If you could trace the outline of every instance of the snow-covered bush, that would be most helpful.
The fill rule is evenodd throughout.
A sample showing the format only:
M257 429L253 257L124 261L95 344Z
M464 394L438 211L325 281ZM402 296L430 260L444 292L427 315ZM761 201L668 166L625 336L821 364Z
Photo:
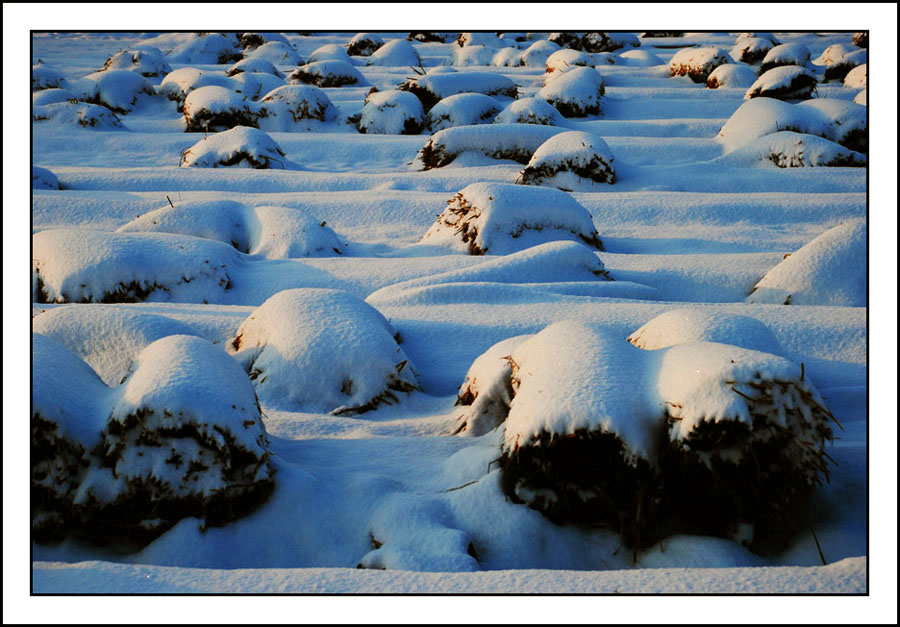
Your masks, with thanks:
M285 85L284 79L268 73L260 72L243 72L235 74L233 78L239 85L238 91L246 100L253 101L257 101L264 96L276 89Z
M847 148L833 141L815 135L798 133L791 131L781 131L755 139L724 157L722 162L737 167L750 167L773 164L780 168L805 167L865 167L868 161L865 155Z
M131 49L119 51L108 59L103 66L103 70L128 70L138 72L145 77L160 77L172 72L172 68L166 60L161 51L149 47L147 48Z
M169 57L172 62L183 64L229 64L241 59L241 47L236 35L232 33L221 34L217 33L201 33L194 38L178 46L169 53Z
M857 94L853 101L855 103L863 106L867 106L867 89L864 89Z
M843 81L844 87L855 88L867 88L867 64L863 64L855 67L846 74Z
M479 66L491 65L494 57L497 52L496 48L479 45L470 45L459 48L454 48L448 61L450 65L458 67Z
M505 47L498 49L494 49L494 54L491 60L490 64L497 67L515 67L521 65L521 55L518 49L511 47Z
M756 82L757 77L755 71L751 68L745 65L735 64L725 64L717 67L709 76L706 82L707 87L711 89L721 88L748 88Z
M446 166L456 160L461 154L473 152L494 159L507 159L526 164L540 145L552 136L564 131L559 128L541 125L507 124L483 125L456 127L445 129L434 134L416 156L416 161L421 164L425 170Z
M343 61L329 60L308 63L296 69L287 77L290 84L313 84L319 87L338 87L346 85L369 85L362 75L349 63Z
M346 50L341 46L337 44L325 44L313 51L308 58L307 63L313 63L327 61L340 61L352 65L352 60Z
M48 66L40 59L31 67L31 86L32 92L46 89L57 88L64 88L68 87L68 83L62 74L58 71Z
M564 72L556 72L550 76L555 77L545 83L536 96L551 103L564 117L585 117L589 115L597 115L601 113L602 97L606 91L602 76L596 69L589 67L576 67Z
M55 174L48 169L32 165L32 189L44 189L59 190L60 188L59 182Z
M550 73L557 71L565 71L577 66L595 67L594 58L586 53L568 48L565 48L552 53L547 59L545 63L545 72Z
M737 42L730 52L731 58L736 61L753 65L760 63L774 46L773 42L768 39L759 37L739 37Z
M288 44L278 41L269 41L249 52L244 53L244 59L256 59L268 61L273 64L294 66L303 64L303 60L297 52Z
M753 288L746 302L757 303L866 307L867 265L867 226L864 220L853 220L841 224L826 231L786 258L768 272Z
M844 55L858 49L846 44L841 43L837 43L829 46L822 52L820 56L810 62L813 64L820 66L828 66L840 60Z
M226 72L226 76L231 77L243 72L258 73L267 73L279 78L284 79L285 75L278 70L272 62L261 58L254 57L244 59L231 66Z
M241 252L271 258L287 258L331 256L342 254L347 245L322 221L314 218L302 210L276 206L249 207L234 201L193 201L165 207L146 213L119 228L119 233L153 232L174 233L216 240L229 244Z
M473 255L496 254L505 255L550 241L565 240L580 241L599 250L604 250L589 212L568 194L554 189L525 187L502 183L476 183L466 187L447 201L447 206L422 239L420 243L444 246Z
M399 85L398 89L411 92L418 97L427 111L441 100L449 96L461 93L480 93L488 96L517 98L517 88L514 82L506 77L499 74L484 72L450 72L448 73L431 73L411 79Z
M269 42L278 42L290 46L290 42L285 36L280 33L274 32L245 32L240 34L240 46L245 50L253 50Z
M425 125L426 117L421 103L418 98L411 93L397 90L389 90L378 92L373 92L367 95L357 129L362 133L371 134L403 134L412 135L421 133Z
M733 314L702 308L685 308L671 310L657 316L632 333L627 339L634 345L645 350L656 350L676 345L694 342L713 342L738 346L746 349L777 354L781 354L781 346L767 325L757 319L742 315Z
M282 85L265 95L256 106L256 125L261 129L271 132L289 132L298 130L302 127L308 127L311 120L326 123L334 122L338 117L339 112L322 89L311 85Z
M568 131L552 136L536 150L516 182L528 185L546 185L569 191L575 190L582 191L593 190L596 183L614 184L616 178L614 164L615 159L605 141L595 134L579 131Z
M396 392L408 393L417 388L415 371L395 339L396 332L387 320L374 308L351 294L338 290L302 288L282 291L269 298L242 323L227 348L249 374L260 398L265 404L292 405L310 411L331 412L337 414L352 412L361 413L398 400Z
M857 46L861 48L868 48L868 31L854 33L852 39L852 43Z
M501 107L498 102L489 96L478 93L460 93L443 99L432 107L427 116L427 129L433 133L450 127L483 124L491 123L500 111Z
M409 40L415 40L421 42L429 42L444 43L458 39L457 38L459 33L451 32L435 32L421 31L419 32L410 32L407 38Z
M279 169L288 169L294 165L286 159L284 151L267 133L255 128L239 126L215 134L201 140L182 153L181 167L203 167L210 168L235 166L262 169L274 168Z
M508 44L508 42L524 42L530 40L530 34L523 32L499 32L498 36L501 41L503 41L504 45Z
M205 299L215 303L227 289L232 287L228 269L233 266L237 253L231 246L206 239L161 233L128 234L72 229L50 229L32 235L33 258L32 269L35 302L97 302L110 303L175 300L201 302Z
M867 153L868 144L867 131L867 113L864 107L858 105L845 100L833 98L817 98L798 103L796 111L802 112L800 117L805 117L804 113L808 111L815 111L832 121L828 133L823 136L836 142L847 148L858 152Z
M183 109L186 132L221 131L240 126L255 126L255 117L248 104L242 96L226 88L217 86L205 86L197 89L188 94L185 100Z
M104 106L119 114L126 114L134 109L140 97L154 96L156 93L150 83L138 73L125 70L108 70L94 73L73 83L71 87L79 96L79 100L90 103Z
M624 52L618 55L618 64L631 67L650 67L666 64L658 55L646 50L631 49Z
M521 52L518 65L529 67L540 67L546 64L550 56L560 51L560 46L547 40L538 40Z
M671 59L668 66L670 76L688 76L694 83L705 83L714 69L721 65L733 62L726 51L720 48L710 47L702 47L700 48L687 48L679 50Z
M421 64L421 58L413 45L409 42L405 40L393 40L383 45L370 56L367 60L367 65L379 66L402 67L419 67Z
M836 61L826 67L823 79L827 82L833 80L842 81L851 70L859 66L867 63L867 50L862 49L845 54Z
M760 76L750 87L744 95L744 99L763 97L776 98L782 100L788 100L807 99L811 98L817 84L816 78L810 70L799 66L787 65L773 68Z
M550 104L541 98L525 98L511 102L494 120L494 123L510 124L514 123L535 124L557 126L565 125L565 118Z
M456 40L457 45L461 47L472 46L483 46L495 48L506 45L495 33L489 32L461 32Z
M179 112L183 111L185 99L192 91L205 86L215 86L224 87L238 93L242 93L242 84L234 78L229 77L222 73L202 71L196 68L180 68L168 74L163 80L158 88L158 92L176 103Z
M809 66L811 62L809 50L801 44L792 43L790 44L781 44L774 47L766 54L762 61L758 70L758 75L761 76L770 70L776 67L788 65L795 65L805 67Z
M582 46L582 37L583 33L575 32L554 32L549 34L547 40L563 48L570 48L576 50L581 50Z
M769 41L773 46L781 44L781 41L775 37L771 32L743 32L738 35L735 41L735 45L739 44L746 40L757 38Z
M640 46L640 39L633 34L620 32L588 32L583 35L581 42L581 49L589 53L595 53L612 52L624 48L635 48Z
M65 126L75 126L100 130L121 130L125 128L114 112L104 106L77 102L65 101L32 108L32 121L36 123L44 123L57 124Z
M69 89L63 88L50 88L32 92L32 106L37 107L69 101L77 101L77 95Z
M385 44L384 40L376 34L362 32L353 36L349 42L347 50L348 55L355 56L370 56L381 47Z

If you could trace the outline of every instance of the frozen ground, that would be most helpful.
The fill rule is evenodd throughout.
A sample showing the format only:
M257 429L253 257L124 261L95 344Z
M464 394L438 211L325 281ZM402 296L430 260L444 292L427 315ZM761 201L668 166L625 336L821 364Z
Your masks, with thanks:
M712 89L666 72L674 44L730 48L737 34L711 33L684 38L645 40L640 49L659 56L662 65L597 64L607 86L601 116L565 119L565 129L599 134L615 157L617 183L580 187L571 196L589 212L605 248L595 255L615 281L596 281L567 248L555 244L505 256L470 256L421 240L451 197L475 182L515 183L522 165L476 157L424 172L410 164L430 135L366 135L336 123L298 132L269 132L295 169L179 168L180 153L204 136L186 133L174 102L156 98L119 117L127 130L102 131L45 123L33 125L33 163L54 173L62 189L33 189L32 233L61 229L72 242L91 242L92 250L114 249L118 230L151 211L193 203L241 203L240 215L258 215L257 207L283 207L326 224L346 246L341 255L250 254L229 261L230 290L172 289L167 302L108 305L33 305L34 324L53 314L56 333L113 387L111 364L122 369L121 316L148 313L171 320L171 327L225 346L255 309L280 290L299 287L344 289L377 309L397 332L422 389L394 405L350 417L262 401L276 471L276 489L263 507L232 524L202 531L199 521L188 517L136 554L75 544L34 544L33 592L867 592L867 310L865 306L749 304L749 292L784 258L839 224L867 218L867 168L831 167L783 168L738 157L715 135L744 101L745 86ZM810 521L780 554L763 558L732 541L712 537L672 536L632 557L612 531L553 525L534 510L505 500L494 466L502 433L465 438L449 435L460 412L455 395L473 361L501 339L538 332L560 319L599 324L624 338L658 315L681 307L748 316L768 325L784 357L805 365L805 372L843 427L828 454L835 460L830 483L816 492ZM117 50L147 44L166 49L165 35L35 35L32 54L73 82L93 72ZM121 262L114 258L58 261L100 290L120 280ZM459 70L502 73L519 85L519 98L535 96L543 84L543 67L463 67ZM361 110L369 85L322 88L344 118ZM391 89L412 74L406 67L363 64L355 68L378 89ZM815 58L833 43L849 43L851 34L776 33L781 42L803 43ZM353 33L287 36L303 60L324 44L346 45ZM426 69L449 63L454 44L414 43ZM174 267L148 241L143 271L159 278ZM838 82L819 84L818 97L853 101L858 92ZM171 63L220 73L229 66ZM198 234L172 219L178 238ZM211 224L205 237L231 243ZM144 345L129 336L127 347L136 354ZM822 566L812 527L829 565ZM388 571L355 570L357 563ZM385 42L406 33L382 33ZM276 64L285 75L295 67Z

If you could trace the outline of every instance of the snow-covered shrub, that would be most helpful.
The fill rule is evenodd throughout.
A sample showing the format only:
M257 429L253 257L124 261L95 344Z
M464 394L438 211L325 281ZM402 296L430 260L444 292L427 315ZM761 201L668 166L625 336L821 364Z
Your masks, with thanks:
M447 201L447 206L422 239L420 243L444 246L473 255L496 254L505 255L550 241L567 240L580 241L598 250L604 250L589 212L568 194L550 188L534 188L502 183L475 183L466 187Z
M255 126L255 116L242 96L226 88L217 86L205 86L192 91L185 99L183 110L184 115L186 132L221 131L240 126Z
M723 158L723 163L739 167L749 167L773 164L780 168L805 167L865 167L867 163L866 155L849 149L833 141L815 135L798 133L791 131L781 131L755 139Z
M525 98L511 102L494 120L494 123L510 124L514 123L535 124L557 126L565 125L565 118L550 104L541 98Z
M282 85L265 95L256 106L256 125L261 129L271 132L288 132L295 131L313 121L328 123L333 122L338 118L338 111L322 89L311 85Z
M545 72L550 73L557 71L565 71L576 66L594 67L595 63L593 57L585 52L565 48L552 53L547 59L545 63Z
M576 50L581 50L582 46L582 33L576 32L554 32L549 34L547 40L563 48L570 48Z
M855 103L863 106L867 106L867 89L864 89L857 94L853 101Z
M498 37L505 45L509 42L524 42L530 39L529 33L521 32L499 32Z
M780 345L769 327L757 319L742 315L733 314L702 308L672 309L655 317L634 332L626 339L634 345L645 350L657 350L671 346L693 342L714 342L742 347L746 349L777 354L781 353Z
M781 44L781 41L776 38L771 32L743 32L738 35L735 41L735 45L739 44L746 40L757 38L769 41L773 46Z
M529 67L540 67L546 64L550 56L560 51L560 46L548 40L538 40L521 52L518 65Z
M706 82L707 87L711 89L721 88L748 88L756 82L757 77L755 71L751 68L745 65L733 64L725 64L717 67L709 76Z
M669 76L688 76L694 83L705 83L714 69L721 65L733 62L726 51L720 48L710 47L703 47L699 48L687 48L679 50L671 59L669 63Z
M625 66L636 67L650 67L666 64L658 55L646 50L631 49L624 52L618 55L618 63Z
M760 63L774 46L773 42L768 39L759 37L739 37L737 42L730 52L731 58L736 61L753 65Z
M59 190L60 188L59 182L55 174L48 169L32 165L32 189L44 189Z
M241 60L241 47L236 35L232 33L221 34L217 33L202 33L195 38L178 46L169 53L170 60L176 63L185 64L228 64Z
M448 61L450 65L458 67L477 66L483 66L492 64L493 58L497 52L496 48L479 45L472 45L459 48L454 48Z
M746 302L757 303L866 307L867 265L867 226L864 220L853 220L841 224L826 231L786 258L768 272L753 288Z
M494 54L491 60L490 64L497 67L515 67L520 65L521 57L520 52L518 49L511 47L506 47L498 49L494 49Z
M583 35L581 43L581 49L589 53L595 53L612 52L626 47L635 48L640 46L640 40L634 35L629 33L615 32L588 32Z
M31 86L32 92L52 88L64 88L68 87L68 83L62 74L58 71L48 66L40 59L31 67Z
M235 166L262 169L274 168L279 169L287 169L293 165L285 157L285 153L275 141L266 133L256 128L239 126L214 134L199 141L183 153L180 167L205 167L210 168Z
M347 51L348 55L355 56L370 56L381 47L385 44L384 40L375 33L358 33L349 40Z
M480 93L485 95L506 97L515 99L517 95L517 88L514 82L506 77L499 74L484 72L452 72L448 73L431 73L411 79L399 85L398 89L411 92L418 97L427 111L444 98L461 93Z
M180 68L168 74L163 80L158 88L158 92L176 103L179 112L183 111L185 98L194 90L205 86L215 86L224 87L238 93L242 92L242 84L235 79L219 73L203 71L196 68Z
M146 213L119 228L119 233L150 232L175 233L216 240L229 244L243 253L271 258L291 258L341 255L347 245L323 222L314 218L302 210L276 206L249 207L234 201L193 201L165 207Z
M346 50L341 46L337 44L325 44L313 51L308 58L307 63L312 63L326 61L340 61L352 65L352 60Z
M483 124L491 123L500 111L501 107L498 102L489 96L478 93L460 93L443 99L432 107L427 116L427 129L433 133L450 127Z
M409 40L415 40L421 42L429 42L444 43L458 39L458 33L446 32L436 32L420 31L418 32L410 32L407 38Z
M857 66L850 70L844 78L843 83L845 87L854 88L867 88L867 64L863 64Z
M362 133L371 134L402 134L413 135L421 133L425 125L426 117L421 103L418 98L411 93L397 90L389 90L380 92L373 92L367 95L357 129Z
M552 136L536 150L516 182L527 185L546 185L569 191L576 190L580 191L593 190L596 183L613 184L616 179L614 165L615 159L605 141L595 134L579 131L568 131Z
M806 47L800 44L793 43L789 44L781 44L774 47L763 58L758 71L759 76L776 67L788 65L794 65L806 67L810 64L810 52Z
M416 161L422 164L425 170L446 166L456 160L461 154L473 152L494 159L507 159L526 164L540 145L554 135L560 133L563 129L541 125L505 124L491 124L448 128L434 134L416 156Z
M761 75L750 87L744 95L744 100L759 97L775 98L783 100L810 99L815 90L817 83L816 78L810 70L799 66L786 65L776 67Z
M287 77L290 84L313 84L319 87L338 87L346 85L369 85L360 73L349 63L342 61L329 60L309 63L296 69Z
M290 46L290 42L285 36L280 33L274 32L245 32L240 34L240 46L245 50L253 50L269 42L278 42Z
M94 73L73 83L71 88L80 95L78 100L104 106L119 114L126 114L134 109L140 97L152 96L156 94L152 86L147 80L137 73L126 70L109 70Z
M844 55L858 49L846 44L841 43L837 43L829 46L825 49L819 57L811 61L812 64L820 66L828 66L840 60Z
M396 332L385 318L374 308L351 294L338 290L302 288L282 291L269 298L242 323L227 348L249 374L260 398L266 404L295 405L309 411L331 412L337 414L352 412L362 413L399 400L394 392L410 392L417 388L415 371L395 339Z
M602 97L606 91L602 76L596 69L589 67L576 67L564 72L556 72L549 76L557 76L546 82L536 96L551 103L564 117L581 117L600 114L601 110Z
M456 39L457 46L463 47L477 45L495 48L506 45L495 33L489 32L461 32Z
M277 69L273 63L267 60L260 58L255 57L251 58L246 58L238 62L229 68L226 72L226 76L231 77L243 72L260 73L265 73L270 74L279 78L284 79L285 75Z
M50 88L32 92L32 106L37 107L69 101L77 101L77 95L71 90L64 88Z
M854 33L852 39L852 43L857 46L861 48L868 48L868 31Z
M32 120L36 123L45 123L58 124L66 126L76 126L100 130L121 130L125 128L114 112L104 106L77 102L66 101L32 108Z
M128 70L138 72L145 77L156 77L163 76L171 72L172 68L160 50L149 48L143 49L131 49L119 51L108 59L103 66L103 70Z
M833 98L817 98L798 103L796 111L804 112L813 110L823 115L832 122L828 133L824 136L852 150L863 153L867 153L868 144L867 131L867 113L864 107L858 105L845 100Z
M244 59L258 59L268 61L273 64L294 66L303 64L303 60L297 52L288 44L277 41L269 41L249 52L244 53Z
M160 233L128 234L72 229L50 229L32 235L34 302L97 302L110 303L175 300L201 302L205 299L213 302L232 286L228 270L234 263L237 253L231 246L205 239Z
M238 91L246 100L257 101L264 96L278 88L285 85L284 79L268 73L260 72L241 72L234 75L233 79L237 82L239 86Z
M421 58L413 45L409 42L405 40L394 40L387 43L372 54L367 60L367 65L379 66L402 67L419 67L421 64Z
M867 50L862 49L845 54L836 61L825 68L824 79L827 82L833 80L842 81L851 70L859 66L867 64Z

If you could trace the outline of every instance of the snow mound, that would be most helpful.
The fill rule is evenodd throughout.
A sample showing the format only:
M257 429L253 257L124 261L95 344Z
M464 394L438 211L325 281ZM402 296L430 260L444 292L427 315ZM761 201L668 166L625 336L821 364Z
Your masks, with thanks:
M205 239L159 233L129 234L70 229L50 229L32 235L33 258L32 267L35 286L34 302L97 302L110 303L171 300L185 302L217 301L231 286L228 269L234 265L237 253L231 246Z
M177 46L169 53L169 57L172 62L183 64L226 64L241 60L241 48L237 38L233 33L226 34L214 33L203 33L188 41Z
M420 57L413 44L405 40L393 40L378 48L367 60L367 65L378 66L401 67L419 67L422 62Z
M573 32L552 32L547 37L548 41L554 43L562 48L568 48L576 50L582 50L582 39L583 33Z
M670 76L688 76L694 83L706 83L711 72L720 65L734 62L724 49L713 47L702 47L700 48L687 48L679 50L671 59L668 66Z
M810 53L808 49L801 44L793 43L788 44L781 44L774 47L766 54L762 60L757 74L761 76L770 70L778 66L795 65L805 67L810 66Z
M68 89L62 88L50 88L41 90L32 93L32 106L37 107L69 101L77 101L77 97L75 93Z
M117 232L125 233L148 232L174 233L216 240L230 244L240 252L272 259L339 255L347 245L325 224L301 210L275 206L259 206L251 208L234 201L196 201L180 203L174 207L168 206L146 213L119 228Z
M721 87L724 88L748 88L755 83L757 79L755 71L751 68L745 65L733 64L725 64L719 66L711 72L706 82L707 88L714 89Z
M420 243L444 246L473 255L494 254L503 255L519 251L550 241L565 240L580 241L599 250L603 248L589 212L568 194L553 189L524 187L516 185L499 183L475 183L468 186L448 200L448 205L422 239Z
M358 127L360 133L373 134L397 134L416 135L421 133L424 128L426 120L424 110L421 103L417 97L411 93L398 90L389 90L370 93L366 97Z
M180 167L201 167L210 168L235 166L262 169L274 168L279 169L291 169L294 165L285 158L285 153L271 137L259 129L242 126L237 127L212 135L197 142L183 153Z
M205 86L217 86L226 88L237 93L242 93L242 84L233 78L229 77L222 73L203 71L199 69L189 67L177 69L165 76L158 89L159 93L176 102L179 112L181 112L186 98L192 91Z
M270 405L294 405L305 410L341 414L351 412L362 413L399 400L394 392L410 392L417 388L415 372L395 338L396 332L376 309L351 294L338 290L303 288L282 291L269 298L242 323L227 349L249 374L263 403Z
M808 167L865 167L867 163L866 155L856 152L830 140L814 135L785 131L781 131L753 140L742 147L721 158L718 162L737 167L749 167L772 164L779 168Z
M358 71L348 62L336 60L329 60L325 61L311 62L294 70L288 77L289 84L311 84L321 87L340 87L346 85L365 85L369 84Z
M768 272L753 288L746 302L755 303L867 307L866 289L867 285L866 261L867 257L867 224L860 219L843 223L826 231L789 256Z
M493 159L508 159L524 164L528 163L537 148L552 136L561 133L564 129L542 125L508 124L496 124L448 128L434 134L416 156L415 162L422 165L424 170L443 167L453 162L461 154L474 152Z
M461 32L456 39L457 45L461 47L476 46L483 46L495 48L501 47L508 44L502 41L494 32Z
M848 72L844 78L843 84L846 87L857 89L867 87L867 64L864 63L855 67Z
M272 62L262 58L254 57L252 58L245 58L230 67L226 72L226 76L231 77L243 72L258 73L267 73L279 78L284 79L285 75L278 70Z
M346 50L342 47L336 44L326 44L314 50L308 57L307 63L314 63L326 61L340 61L352 65L352 60Z
M218 132L241 126L255 126L255 118L248 104L242 96L224 87L216 86L204 86L196 89L188 94L184 102L183 111L185 122L185 132Z
M757 38L768 40L773 46L778 45L782 42L769 32L743 32L738 35L734 44L738 44L748 39Z
M148 78L163 76L173 71L162 52L148 47L144 49L131 49L119 51L108 59L103 66L103 70L127 70L137 72Z
M72 90L79 94L79 100L103 106L119 114L125 114L133 110L141 96L152 96L156 94L152 86L147 80L137 73L126 70L107 70L92 74L72 84Z
M840 42L829 46L815 59L811 61L812 64L820 66L828 66L840 60L844 55L858 49L854 47Z
M833 63L827 66L824 75L824 81L827 82L833 80L842 81L852 69L867 63L867 50L862 49L845 54Z
M545 61L545 72L550 73L557 71L565 71L577 66L594 67L595 63L593 57L586 53L568 48L564 48L552 53Z
M547 40L539 40L533 43L520 54L518 64L527 67L541 67L548 63L548 59L553 55L561 51L560 46Z
M273 64L294 66L302 64L303 60L297 52L288 44L278 41L269 41L249 52L244 53L244 59L255 59L268 61Z
M767 38L759 37L739 37L729 54L733 60L751 65L755 65L761 62L769 52L776 45Z
M32 189L44 189L59 190L60 188L59 182L55 174L48 169L36 166L32 166Z
M626 339L634 345L645 350L655 350L692 342L713 342L737 346L751 350L777 354L782 352L780 345L769 327L757 319L747 316L707 310L702 308L684 308L671 310L655 317L634 332Z
M245 51L252 50L269 42L279 42L289 46L291 45L289 40L283 34L276 32L245 32L240 35L240 45Z
M421 31L419 32L410 32L407 39L422 42L446 43L457 39L459 32L435 32Z
M257 104L255 112L256 126L263 130L271 132L291 132L308 128L311 121L331 123L338 119L339 112L323 90L311 85L282 85L266 94Z
M384 40L376 34L363 32L355 35L350 39L347 50L348 55L355 56L363 56L367 57L371 55L385 44Z
M503 41L505 45L511 42L523 42L527 41L531 39L531 33L521 32L516 32L502 32L498 33L499 39Z
M614 184L616 178L614 164L615 159L605 141L595 134L579 131L567 131L553 136L541 145L534 153L517 181L526 185L548 185L567 191L593 191L596 183Z
M494 57L497 53L497 49L492 47L488 47L481 45L470 45L463 47L453 49L450 57L447 62L450 65L460 67L491 65Z
M429 74L411 79L399 85L398 89L411 92L419 98L427 111L444 98L461 93L479 93L490 96L501 96L515 99L517 95L517 87L510 79L499 74L484 72L452 72Z
M555 126L561 126L565 125L565 120L556 108L543 99L531 97L513 101L494 118L494 123L507 124L533 124Z
M818 98L805 101L796 105L795 111L801 111L814 110L831 120L832 124L826 137L852 150L866 154L868 145L867 134L867 113L865 108L859 104L836 98Z
M122 383L129 372L135 359L144 348L155 341L171 335L201 335L192 326L168 317L140 310L128 309L107 305L94 304L90 306L78 305L68 305L47 310L34 318L32 322L33 332L41 334L59 343L83 360L91 367L107 386L114 387Z
M497 67L516 67L520 65L520 52L517 48L509 47L503 47L505 48L495 49L495 53L492 58L490 64Z
M665 64L664 60L658 56L646 50L638 50L632 49L621 53L618 57L620 65L632 67L651 67Z
M773 68L760 76L750 87L744 95L744 100L759 97L766 97L784 100L810 99L816 88L817 82L815 77L811 71L799 66L786 65Z
M87 128L98 130L124 130L124 126L114 112L104 106L75 102L66 101L32 108L32 121L36 123L46 123Z
M552 105L565 117L581 117L600 114L602 98L605 92L605 86L601 74L592 67L576 67L567 71L554 73L559 75L539 90L537 96L547 101Z
M581 43L581 49L589 53L597 53L612 52L624 48L635 48L640 47L641 43L638 37L630 33L616 32L586 32L582 38Z
M862 106L867 106L867 89L865 88L857 94L853 102ZM864 68L866 66L860 66Z
M428 113L427 118L427 129L433 133L448 128L458 126L466 126L491 123L500 111L501 107L495 99L480 93L460 93L443 99L434 105Z
M46 65L40 58L31 68L31 86L32 92L42 90L54 88L66 88L68 85L67 81L60 72Z

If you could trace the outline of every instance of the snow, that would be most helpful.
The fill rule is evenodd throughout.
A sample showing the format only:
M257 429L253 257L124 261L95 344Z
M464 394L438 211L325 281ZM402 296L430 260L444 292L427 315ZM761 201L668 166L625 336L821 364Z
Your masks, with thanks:
M260 129L270 132L297 132L305 130L324 130L317 123L329 124L337 121L339 112L324 90L312 85L299 85L293 84L280 86L267 93L259 102L255 109L256 123Z
M59 190L60 188L59 181L53 172L45 168L42 168L38 166L32 166L32 189L51 189Z
M512 102L501 111L494 120L494 123L505 124L519 123L528 124L536 124L554 126L565 126L565 119L554 107L544 100L539 98L522 98Z
M542 144L534 153L522 173L519 182L530 185L551 185L567 191L592 191L597 184L613 184L616 179L614 162L615 158L606 142L596 134L579 131L569 131L555 135Z
M294 165L285 158L285 153L271 137L261 130L244 126L237 126L228 130L220 132L202 139L184 152L181 167L194 167L213 168L224 166L289 169ZM241 157L237 163L232 162L239 157Z
M751 64L759 63L774 46L773 42L766 38L758 37L740 37L740 35L730 53L731 58L736 61ZM749 33L744 33L744 35L749 35Z
M497 48L506 45L496 34L487 32L462 32L457 39L457 44L462 47L475 46L483 46Z
M545 40L540 40L533 43L527 48L521 52L519 65L530 67L543 67L551 56L561 51L560 47L555 43Z
M89 75L71 84L71 89L79 94L79 100L85 101L104 106L118 113L127 113L133 110L138 103L140 97L144 97L155 94L152 85L144 78L138 74L127 70L106 70Z
M209 72L196 68L186 67L177 69L166 75L158 88L158 92L177 102L180 110L186 98L192 91L204 86L218 86L227 88L238 93L241 93L241 83L234 79L227 76L223 73Z
M368 84L360 73L348 62L340 60L326 60L309 62L295 70L288 76L289 84L299 84L303 83L314 84L319 87L339 87L345 85L364 85ZM346 51L341 50L345 56Z
M121 130L125 128L114 112L104 106L77 102L65 101L32 108L32 121L40 125L47 123L48 125L73 128L86 128L98 130Z
M855 67L847 73L843 82L844 86L855 89L863 88L867 88L867 64L864 63Z
M863 88L855 97L853 102L862 106L867 106L867 88Z
M756 82L756 74L754 70L746 65L732 64L725 64L719 66L711 72L707 80L707 87L712 88L748 88Z
M591 55L584 52L575 50L568 48L564 48L552 53L545 61L545 68L547 73L558 71L564 71L569 69L573 66L581 66L594 67L595 64Z
M346 49L336 44L326 44L316 49L308 56L307 63L313 63L325 61L339 61L349 64L353 63L351 58Z
M790 65L776 67L762 74L750 87L744 95L745 100L757 97L773 97L785 100L804 99L811 98L816 86L816 79L811 71L802 67Z
M454 49L448 63L453 66L465 67L470 66L483 66L490 65L494 57L497 52L496 48L479 45L467 45L463 47Z
M816 58L811 61L812 64L820 66L829 66L839 61L844 55L858 49L854 47L843 43L837 43L829 46Z
M626 66L633 67L649 67L666 64L662 58L657 55L646 50L633 50L625 51L618 55L619 63Z
M512 159L520 161L530 159L534 153L547 139L565 130L542 125L506 124L496 124L454 127L437 132L428 141L416 158L416 162L424 164L425 169L446 165L462 154L473 152L497 159ZM423 160L427 149L440 156L439 166L431 165Z
M31 86L32 92L46 89L57 88L64 88L68 86L67 79L57 70L48 66L40 60L31 67Z
M294 66L303 64L303 60L290 45L279 41L269 41L249 52L245 52L244 59L255 59L268 61L273 64Z
M719 162L738 167L771 167L786 168L831 166L838 167L865 167L868 162L865 155L846 148L832 141L817 136L789 131L782 131L764 136L751 142L720 159Z
M867 303L866 292L867 284L866 259L867 243L867 229L865 221L856 220L845 222L826 231L789 256L771 270L757 283L747 302L760 303L865 307Z
M367 65L379 66L404 67L419 67L421 64L421 59L414 45L406 40L399 39L387 42L370 55L366 61Z
M195 89L185 99L183 108L187 132L210 131L220 131L242 125L247 125L253 122L249 107L244 98L235 92L221 86L206 86Z
M424 127L426 120L424 110L421 103L417 97L410 93L398 90L388 90L369 94L366 98L359 124L360 131L369 134L419 134Z
M32 106L36 107L63 102L70 100L74 101L77 100L76 94L70 90L65 88L49 88L41 90L32 93Z
M121 50L109 58L104 65L103 70L128 70L137 72L146 77L161 77L173 71L171 67L160 50L150 47L141 49L129 50Z
M226 76L233 76L242 72L267 73L282 79L286 76L278 70L272 62L265 59L254 56L255 57L245 58L231 66L226 72Z
M701 47L699 48L687 48L680 50L671 57L668 67L671 76L687 76L697 83L705 83L712 71L720 65L734 62L724 49L713 47Z
M233 62L240 58L240 48L236 36L232 34L211 33L199 35L187 32L188 40L175 46L168 54L171 62L182 64L204 64L219 65Z
M492 122L502 108L495 99L480 93L461 93L441 99L427 114L427 130L432 133L451 127L484 124Z
M428 109L442 99L460 93L479 93L491 96L515 97L516 87L512 80L500 74L484 72L452 72L450 73L431 73L403 84L400 89L411 91L421 98L420 92L426 92L431 102L423 101L423 105Z
M811 64L810 57L810 52L806 46L798 43L785 43L773 47L763 58L759 70L760 75L775 67L789 65L796 65L805 67Z
M713 342L738 346L750 350L781 354L782 350L773 332L762 322L752 317L709 310L701 308L685 308L670 310L655 317L628 336L628 341L640 348L647 350L655 350L691 342Z
M350 56L370 56L386 43L378 34L363 32L353 36L348 43L347 51Z
M537 96L547 101L567 117L582 117L600 113L602 100L605 90L603 78L599 72L591 67L576 67L564 72L554 72L542 88L538 92Z

